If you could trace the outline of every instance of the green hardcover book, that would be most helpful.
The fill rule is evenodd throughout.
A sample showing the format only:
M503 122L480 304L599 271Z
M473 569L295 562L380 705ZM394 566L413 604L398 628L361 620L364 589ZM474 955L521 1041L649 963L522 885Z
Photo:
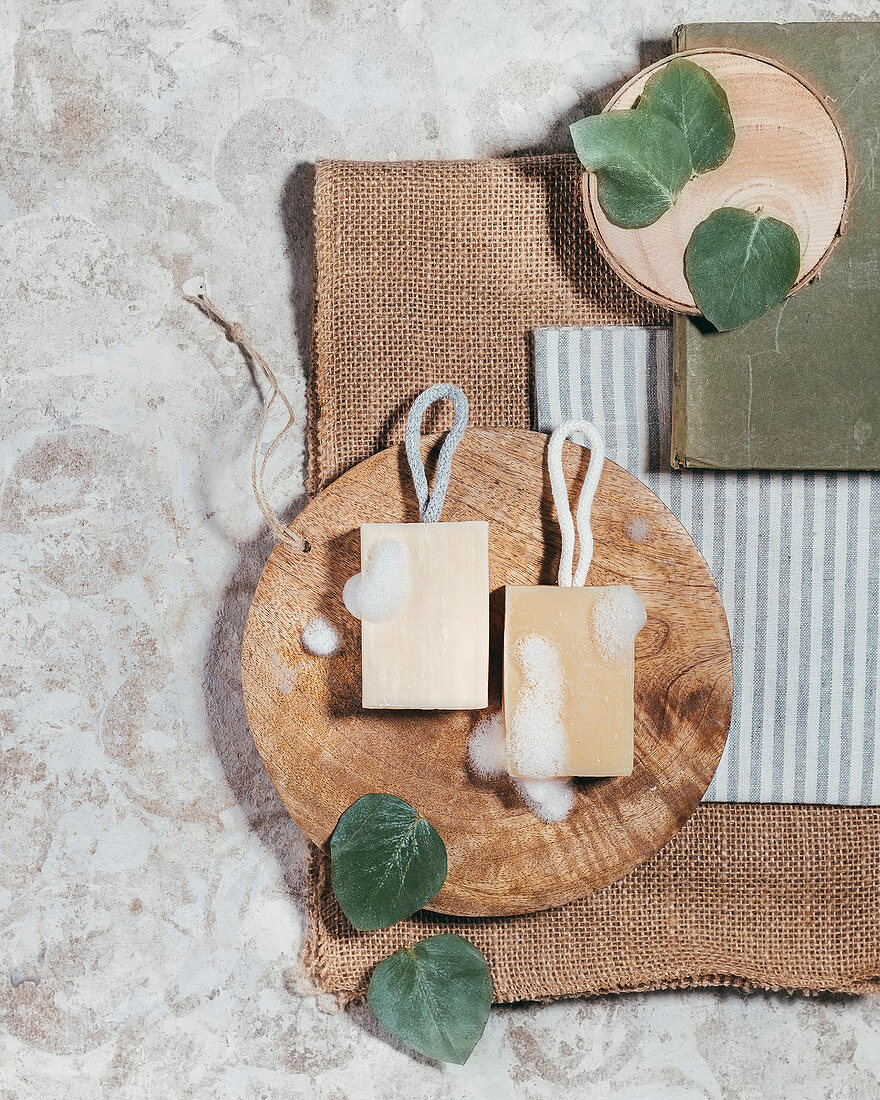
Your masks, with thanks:
M678 51L709 47L737 48L780 63L798 73L825 98L845 137L853 184L845 231L817 280L747 327L728 333L706 332L691 318L675 316L672 466L719 468L859 470L880 470L880 23L790 23L690 24L677 28L673 44Z

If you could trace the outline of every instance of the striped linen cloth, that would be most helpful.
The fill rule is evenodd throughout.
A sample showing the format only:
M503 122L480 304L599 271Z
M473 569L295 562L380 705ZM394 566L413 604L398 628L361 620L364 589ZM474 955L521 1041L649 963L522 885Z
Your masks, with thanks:
M670 329L614 326L599 328L544 328L535 331L535 383L537 427L544 432L571 417L591 419L604 435L608 456L640 478L671 508L694 538L718 582L731 630L735 673L735 694L731 730L721 764L705 797L707 801L816 803L866 805L880 804L880 762L874 743L880 719L878 612L880 598L880 473L674 471L669 467L672 381Z

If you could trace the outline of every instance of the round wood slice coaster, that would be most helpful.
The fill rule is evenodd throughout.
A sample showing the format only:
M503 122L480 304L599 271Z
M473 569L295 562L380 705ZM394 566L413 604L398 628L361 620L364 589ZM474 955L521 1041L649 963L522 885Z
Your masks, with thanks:
M726 619L716 585L697 547L672 513L642 482L607 460L593 506L595 552L588 585L631 583L646 605L649 620L635 642L635 767L631 776L577 781L576 807L565 823L544 825L525 808L508 780L484 781L470 777L466 762L468 736L476 722L500 707L505 584L554 584L561 543L546 470L547 436L529 431L468 429L456 452L443 520L488 520L490 545L490 709L483 712L362 711L361 707L360 624L345 611L341 597L344 580L360 570L360 523L419 520L403 446L383 451L342 476L310 503L288 529L295 543L279 542L266 564L247 619L242 660L244 699L258 750L285 806L314 843L325 845L343 811L367 792L390 792L408 800L438 829L448 848L448 878L431 907L439 912L472 916L513 914L557 906L611 883L653 854L679 830L698 805L719 762L729 726L732 702L732 658ZM300 635L311 617L324 614L343 635L344 649L327 659L303 651ZM569 442L563 458L573 500L586 472L589 452ZM441 435L423 439L423 454L435 459Z
M656 223L639 230L625 229L611 224L598 203L596 175L585 172L583 186L587 218L601 252L628 285L657 304L681 313L699 313L684 275L684 252L695 227L719 207L730 206L763 211L790 224L800 240L802 256L800 274L791 294L816 277L842 232L852 175L841 133L825 103L801 78L773 62L735 51L702 49L674 55L691 58L715 77L727 95L736 131L733 151L721 166L690 181L674 205ZM668 58L644 69L614 95L605 110L632 108L650 75L669 62Z

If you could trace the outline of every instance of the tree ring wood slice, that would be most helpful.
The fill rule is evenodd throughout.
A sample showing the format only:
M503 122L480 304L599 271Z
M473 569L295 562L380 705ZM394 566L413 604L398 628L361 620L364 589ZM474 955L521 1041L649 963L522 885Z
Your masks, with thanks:
M469 429L457 449L443 517L447 521L485 519L490 524L490 708L482 712L362 711L360 704L360 624L345 611L340 595L346 579L360 570L359 525L367 521L416 522L418 513L403 446L383 451L341 476L311 502L288 529L295 545L282 541L273 549L258 585L247 620L242 654L242 681L248 716L260 755L285 806L312 841L325 846L342 812L365 792L391 792L411 802L438 830L448 846L449 874L431 909L466 916L505 915L557 906L609 884L652 855L680 829L699 804L721 757L731 717L733 672L727 623L716 585L697 547L673 514L641 481L607 460L592 509L596 549L587 582L591 585L631 583L646 605L649 620L635 643L635 766L632 776L577 781L576 807L566 822L544 825L525 808L508 780L484 781L470 777L465 759L472 726L500 706L505 584L555 584L561 543L546 470L547 436L523 430ZM316 614L324 614L342 634L345 648L330 659L312 656L301 647L301 630ZM568 442L563 462L573 500L586 472L589 452ZM423 439L423 455L435 460L441 435ZM626 531L645 536L635 542Z
M613 226L598 203L596 175L584 173L583 186L586 215L598 246L617 273L632 289L667 309L690 314L699 313L684 274L684 253L694 228L717 208L729 206L758 210L789 223L797 234L801 245L801 270L792 294L816 277L842 233L853 174L841 132L825 102L802 78L771 61L738 51L701 49L674 55L691 59L716 77L727 95L737 133L730 157L718 168L690 180L672 208L649 227L635 230ZM638 73L613 96L604 110L632 108L651 75L673 59L668 57Z

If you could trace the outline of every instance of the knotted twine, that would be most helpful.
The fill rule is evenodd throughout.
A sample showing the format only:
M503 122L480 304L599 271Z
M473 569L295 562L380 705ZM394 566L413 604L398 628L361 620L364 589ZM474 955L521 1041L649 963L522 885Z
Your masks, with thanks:
M450 476L454 452L466 429L469 416L468 400L463 390L453 384L439 383L422 392L415 400L408 416L406 430L406 451L417 497L422 522L436 522L440 519ZM253 450L251 468L253 492L262 515L279 540L295 542L268 502L265 491L265 472L269 459L295 421L292 405L279 384L276 375L248 336L240 323L230 321L208 296L205 281L196 277L183 285L182 292L185 300L194 304L209 318L223 329L228 340L238 347L247 360L260 368L269 385L269 398L264 407ZM455 414L454 424L443 443L436 468L434 492L430 495L420 449L421 427L425 413L431 405L446 397L453 402ZM265 429L276 397L284 405L288 419L264 453L261 462L259 458Z
M229 321L208 296L205 281L196 277L183 285L182 292L185 300L194 304L209 318L224 330L227 340L237 346L246 359L261 370L269 385L269 397L264 406L253 450L251 468L253 492L262 515L279 540L284 539L300 547L299 540L293 539L268 502L265 491L265 472L270 457L294 423L295 419L294 411L289 400L281 388L273 371L248 336L240 323ZM265 451L260 462L259 458L264 434L276 397L282 403L287 413L287 421Z

